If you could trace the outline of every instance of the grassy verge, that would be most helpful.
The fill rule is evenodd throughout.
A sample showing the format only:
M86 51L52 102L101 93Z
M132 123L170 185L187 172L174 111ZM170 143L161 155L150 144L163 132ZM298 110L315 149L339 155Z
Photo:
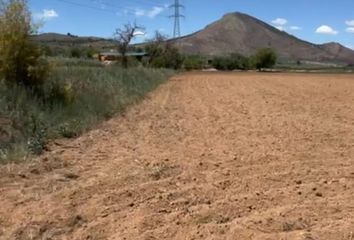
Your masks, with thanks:
M64 137L75 137L87 130L99 122L123 111L128 106L141 100L147 94L174 73L168 70L139 68L123 69L114 66L110 67L104 67L94 62L85 62L81 60L51 60L55 66L44 86L42 95L38 97L20 87L10 89L0 83L0 163L27 159L29 155L41 153L48 139Z

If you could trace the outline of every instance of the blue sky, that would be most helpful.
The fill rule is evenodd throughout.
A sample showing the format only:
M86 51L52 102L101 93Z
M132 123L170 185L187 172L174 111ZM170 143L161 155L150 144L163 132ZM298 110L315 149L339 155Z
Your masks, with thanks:
M181 12L187 17L181 20L181 31L183 35L197 31L214 21L219 19L226 13L238 11L254 16L278 28L288 32L302 39L316 43L321 43L335 41L354 49L354 0L298 0L294 1L274 0L185 0L179 0L185 7ZM43 25L39 32L47 32L70 33L82 36L91 36L112 37L115 28L122 26L124 23L136 21L137 23L146 27L146 34L145 38L149 38L155 30L160 30L165 34L172 35L173 21L167 17L174 13L168 7L174 0L28 0L34 19L43 21Z

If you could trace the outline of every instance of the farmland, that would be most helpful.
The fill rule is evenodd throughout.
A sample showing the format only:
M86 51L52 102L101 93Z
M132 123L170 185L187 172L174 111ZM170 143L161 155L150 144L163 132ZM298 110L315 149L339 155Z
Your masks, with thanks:
M353 239L354 219L354 168L354 83L352 74L228 73L214 73L192 72L177 75L158 87L141 103L75 139L54 140L48 145L46 153L30 162L0 166L0 239L302 239L333 239L344 240Z

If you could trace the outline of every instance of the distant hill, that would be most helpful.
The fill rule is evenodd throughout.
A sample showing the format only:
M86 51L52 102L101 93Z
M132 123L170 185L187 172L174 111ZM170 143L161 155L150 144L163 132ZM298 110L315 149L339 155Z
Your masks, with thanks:
M96 37L81 37L74 35L69 34L63 35L65 34L51 33L45 33L41 34L32 36L33 39L41 43L49 43L53 42L58 43L81 43L86 44L96 42L111 42L112 40Z
M350 63L354 64L353 60L353 56L354 52L353 50L343 46L343 45L340 44L335 42L330 42L332 43L328 43L320 45L319 44L320 48L321 48L326 51L333 55L337 59L341 59L345 60L349 63Z
M177 39L171 40L180 51L187 54L199 54L213 56L234 53L239 53L248 56L255 53L258 49L268 47L274 49L277 53L280 59L295 61L302 60L318 62L354 63L354 51L344 47L337 43L331 43L322 45L318 45L301 40L264 22L246 14L236 12L224 15L221 19L207 26L202 30L187 36L182 37Z
M32 40L45 47L46 49L50 48L54 55L64 55L73 48L85 49L89 49L89 48L93 49L97 51L106 51L104 50L115 48L114 40L96 37L81 37L69 34L47 33L40 34L31 36Z
M180 38L169 40L173 44L184 54L198 54L208 56L226 55L232 53L239 53L248 56L253 55L259 48L271 48L276 51L281 61L307 61L325 63L354 64L354 51L337 43L329 43L320 45L311 43L297 38L266 23L258 19L243 13L236 12L224 15L221 19L207 26L202 30ZM80 37L69 34L46 33L32 36L33 40L59 54L64 55L73 48L92 48L97 52L115 48L114 40L95 37ZM143 47L144 43L135 45Z

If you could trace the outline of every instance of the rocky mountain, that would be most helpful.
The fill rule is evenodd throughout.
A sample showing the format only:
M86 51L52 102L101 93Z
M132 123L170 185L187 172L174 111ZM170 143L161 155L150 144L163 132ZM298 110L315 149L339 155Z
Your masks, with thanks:
M239 53L248 56L254 54L259 48L271 48L275 50L281 60L298 61L306 60L307 61L322 62L343 63L345 64L354 63L354 51L343 46L337 43L332 43L321 45L314 44L297 38L262 21L246 14L237 12L224 15L221 19L207 26L202 30L187 36L171 40L175 46L179 48L181 52L188 54L200 54L210 56L223 55L233 53Z
M330 42L332 43L328 43L320 45L321 48L335 56L335 58L346 60L349 63L354 63L353 60L353 56L354 52L352 49L345 47L344 46L340 44L335 42Z

